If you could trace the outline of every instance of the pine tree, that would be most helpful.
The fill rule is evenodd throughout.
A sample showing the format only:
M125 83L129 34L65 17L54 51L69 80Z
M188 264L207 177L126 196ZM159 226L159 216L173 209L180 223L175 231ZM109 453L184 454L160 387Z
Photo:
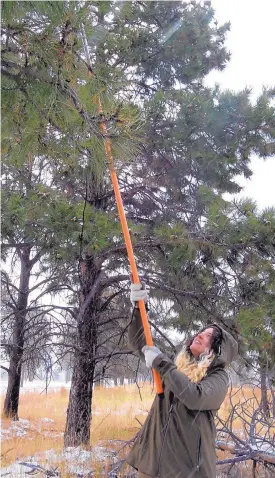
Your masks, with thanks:
M243 305L242 288L249 283L248 269L242 276L236 268L248 251L252 250L253 260L259 260L259 275L266 261L270 266L270 258L261 256L261 247L272 249L267 239L272 230L273 215L263 227L264 242L257 246L252 236L259 229L260 219L256 213L251 214L258 226L253 229L240 212L241 205L227 203L221 195L239 191L236 175L250 176L249 162L252 154L256 153L263 157L274 154L274 109L271 105L273 91L265 90L255 106L251 104L248 90L237 93L205 88L202 80L212 68L223 69L230 57L224 47L224 39L230 25L217 26L214 22L214 12L208 2L204 4L172 2L105 2L74 2L3 2L6 40L2 64L10 123L15 123L7 140L6 161L17 151L18 143L26 148L36 137L33 155L49 164L50 194L63 199L64 217L68 228L55 229L55 215L51 214L49 223L57 249L47 248L49 267L65 268L67 287L78 291L69 295L76 323L74 365L64 444L71 446L89 442L92 395L92 389L98 357L102 356L106 334L100 335L106 320L116 335L118 345L122 334L114 328L119 316L125 318L125 303L118 309L118 299L127 286L128 266L104 154L103 139L99 129L99 120L105 120L113 143L114 156L140 271L152 288L152 295L172 302L171 324L180 329L195 328L212 320L220 321L237 335L238 331L234 317ZM81 53L81 27L82 23L88 39L92 69L87 80L87 65ZM24 129L24 140L18 133L17 122L21 133L26 119L36 118L36 126ZM98 115L96 99L100 93L104 115ZM20 120L16 119L16 108L20 97L19 113ZM26 108L30 108L30 114L24 115Z
M71 272L72 282L77 274L77 266L83 243L88 233L79 222L90 222L96 213L86 201L96 201L106 167L103 141L98 126L99 117L96 104L89 100L103 87L99 75L89 81L87 67L79 56L79 29L83 14L81 7L76 13L75 4L43 2L3 2L3 32L4 40L2 69L3 77L3 110L5 117L2 136L4 185L3 190L4 225L3 230L4 254L7 258L10 251L14 250L20 262L20 283L18 289L12 288L13 339L11 345L9 383L4 408L5 414L17 419L21 369L26 341L26 321L30 312L29 297L31 286L31 275L43 273L46 279L31 288L39 290L39 286L48 281L45 293L55 293L70 285L64 277ZM119 152L120 147L128 151L127 146L135 119L135 110L125 111L122 106L119 110L125 121L119 127L113 126L113 142ZM104 108L110 120L117 110L119 104L108 91L103 97ZM4 284L7 289L11 288L11 279L5 276ZM70 183L72 173L79 179ZM100 226L101 216L99 215L96 231ZM62 262L63 276L59 273ZM76 263L71 266L72 259Z

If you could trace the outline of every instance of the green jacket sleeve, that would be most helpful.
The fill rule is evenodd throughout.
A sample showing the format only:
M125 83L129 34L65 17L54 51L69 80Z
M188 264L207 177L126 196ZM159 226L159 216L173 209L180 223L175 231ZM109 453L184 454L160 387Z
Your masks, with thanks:
M132 351L137 352L140 357L144 360L144 356L142 352L141 351L142 347L146 345L146 344L142 322L140 311L138 308L135 308L133 314L132 319L129 325L128 330L128 343L129 347Z
M165 384L186 407L191 410L218 410L225 398L228 388L228 377L226 371L221 369L214 371L208 376L205 377L201 382L197 383L192 382L185 374L177 370L176 365L167 357L163 353L153 360L153 366L159 373Z

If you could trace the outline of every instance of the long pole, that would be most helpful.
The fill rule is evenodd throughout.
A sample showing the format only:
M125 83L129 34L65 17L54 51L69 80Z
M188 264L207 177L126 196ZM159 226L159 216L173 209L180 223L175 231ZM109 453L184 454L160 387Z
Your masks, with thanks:
M117 175L114 167L114 163L111 146L111 141L108 135L107 128L104 120L100 120L100 129L103 135L105 151L110 171L111 178L115 195L118 211L123 233L132 276L134 284L140 284L140 281L134 255L132 244L124 208L119 186ZM139 301L139 306L144 332L146 344L153 347L153 342L144 301ZM83 24L81 30L82 39L86 57L89 68L89 77L93 75L90 63L90 59L87 41ZM160 396L163 392L163 390L161 378L157 371L153 368L153 373L156 391ZM103 114L102 104L98 95L97 97L98 109L98 113Z

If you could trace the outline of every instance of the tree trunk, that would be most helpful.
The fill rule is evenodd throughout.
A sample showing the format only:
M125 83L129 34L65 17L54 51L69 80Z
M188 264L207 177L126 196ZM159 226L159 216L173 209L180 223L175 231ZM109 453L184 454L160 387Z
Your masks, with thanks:
M266 418L270 417L270 410L268 398L267 376L267 374L266 365L264 359L260 357L260 367L261 387L261 401L262 409L264 414Z
M4 403L4 415L14 420L18 420L18 412L19 398L21 375L21 360L22 354L21 352L22 348L20 343L18 339L17 345L14 345L10 360L9 374L8 379L8 386Z
M20 274L20 282L18 296L16 306L14 313L14 319L13 341L11 349L10 361L8 377L8 384L7 391L4 403L4 415L13 419L14 420L18 420L18 410L22 365L22 357L24 349L24 332L25 320L27 312L27 308L29 291L29 285L31 266L30 255L31 247L24 247L20 254L21 269Z
M92 405L93 383L94 370L92 356L89 357L83 353L84 354L77 353L75 357L69 400L66 425L64 437L64 445L67 447L75 447L84 444L89 444L90 438L91 409ZM86 345L88 345L88 341L84 344L83 348L89 353Z
M74 447L83 444L88 444L90 440L90 431L93 389L93 385L95 370L95 361L97 341L97 314L98 298L96 298L96 293L98 288L100 271L96 271L91 257L85 261L85 265L82 269L82 283L81 304L78 317L77 330L77 347L74 359L73 371L67 413L67 418L64 437L64 445L67 447L72 446Z

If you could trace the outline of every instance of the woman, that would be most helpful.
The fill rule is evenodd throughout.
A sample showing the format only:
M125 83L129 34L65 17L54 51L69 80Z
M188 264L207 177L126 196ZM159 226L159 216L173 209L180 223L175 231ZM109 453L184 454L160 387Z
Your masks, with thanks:
M216 458L215 447L216 431L214 421L214 415L220 407L227 393L229 380L224 367L235 359L237 354L237 343L230 334L216 324L210 325L202 330L186 343L176 358L175 363L156 347L146 346L138 304L138 300L147 300L147 292L142 289L140 285L132 285L131 292L131 301L135 304L135 308L132 321L129 327L129 342L131 349L139 353L140 357L145 358L146 366L155 368L162 378L164 391L163 396L156 396L148 416L126 460L131 465L137 470L139 478L216 478Z

